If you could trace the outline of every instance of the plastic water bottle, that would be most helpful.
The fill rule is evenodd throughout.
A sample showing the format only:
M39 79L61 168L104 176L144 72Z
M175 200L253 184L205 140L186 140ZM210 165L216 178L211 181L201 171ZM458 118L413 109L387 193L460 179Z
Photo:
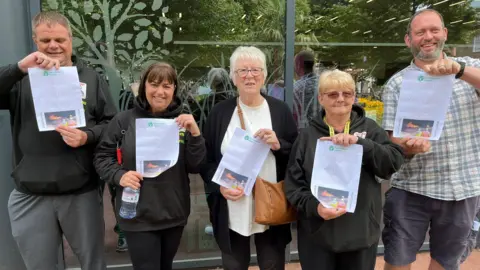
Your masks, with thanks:
M480 229L480 221L479 219L475 219L472 227L472 230L478 232Z
M139 200L140 193L140 189L135 189L137 190L127 187L126 186L123 190L121 207L119 211L119 214L122 218L127 219L131 219L135 217L136 216L136 212L137 204Z

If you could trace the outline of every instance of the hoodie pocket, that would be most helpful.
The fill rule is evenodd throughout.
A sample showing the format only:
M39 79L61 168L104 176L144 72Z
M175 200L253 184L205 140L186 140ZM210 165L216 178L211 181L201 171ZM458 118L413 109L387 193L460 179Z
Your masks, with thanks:
M19 187L33 194L58 194L71 192L79 189L86 185L89 180L89 172L78 162L75 153L63 154L53 156L43 156L25 155L12 173L12 176Z
M154 224L162 223L167 224L170 222L186 221L190 212L190 203L189 190L187 189L183 190L178 186L174 184L170 181L166 179L156 180L143 180L139 201L137 208L137 220L143 222ZM179 179L171 179L174 181L182 181ZM163 183L162 180L167 180Z

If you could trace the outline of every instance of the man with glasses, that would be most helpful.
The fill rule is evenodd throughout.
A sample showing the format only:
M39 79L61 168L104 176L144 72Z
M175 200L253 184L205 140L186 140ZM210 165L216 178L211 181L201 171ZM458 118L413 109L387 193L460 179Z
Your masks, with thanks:
M392 140L403 148L407 159L400 171L393 175L391 180L392 188L387 192L384 210L384 221L383 242L385 246L385 270L409 269L424 241L426 233L430 228L430 249L431 259L429 270L446 269L458 269L461 257L466 248L468 236L476 213L480 192L480 141L477 135L480 130L480 123L477 118L480 112L479 90L480 86L480 60L467 57L452 58L445 55L443 50L447 35L442 16L436 10L426 9L416 13L410 20L405 37L405 42L412 52L414 59L410 65L393 76L386 84L383 97L384 105L383 127L392 135L398 101L404 74L409 70L419 70L434 76L455 75L453 93L440 140L430 142L421 138L392 138Z

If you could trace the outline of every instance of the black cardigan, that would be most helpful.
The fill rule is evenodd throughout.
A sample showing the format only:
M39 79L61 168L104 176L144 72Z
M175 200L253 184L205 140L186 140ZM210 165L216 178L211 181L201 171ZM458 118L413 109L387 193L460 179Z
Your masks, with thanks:
M210 220L213 226L215 239L221 250L227 252L231 251L231 245L229 235L229 227L228 208L227 201L220 192L219 185L211 181L218 166L222 158L221 150L221 145L233 114L237 104L236 102L237 98L232 98L218 104L214 107L209 115L203 130L203 135L206 141L207 153L207 162L201 171L201 175L206 184L207 201L210 211ZM275 132L281 146L278 151L272 151L276 159L277 182L284 179L290 152L293 144L298 134L297 129L291 111L285 103L272 97L264 96L268 104L270 112L272 124L272 128ZM286 246L291 240L290 224L276 226L271 226L269 230L274 230L277 236L275 239L278 245Z

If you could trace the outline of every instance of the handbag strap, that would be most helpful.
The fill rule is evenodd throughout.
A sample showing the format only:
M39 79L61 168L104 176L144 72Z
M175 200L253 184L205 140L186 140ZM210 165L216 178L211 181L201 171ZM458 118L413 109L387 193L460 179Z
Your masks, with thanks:
M245 130L246 130L244 116L243 117L243 112L240 105L239 100L239 98L237 98L237 111L241 126L242 129Z
M240 121L241 127L244 130L246 130L244 116L243 117L243 112L240 105L239 100L239 98L237 98L237 113ZM253 189L252 192L252 196L255 197L255 189ZM256 186L256 183L253 185Z

